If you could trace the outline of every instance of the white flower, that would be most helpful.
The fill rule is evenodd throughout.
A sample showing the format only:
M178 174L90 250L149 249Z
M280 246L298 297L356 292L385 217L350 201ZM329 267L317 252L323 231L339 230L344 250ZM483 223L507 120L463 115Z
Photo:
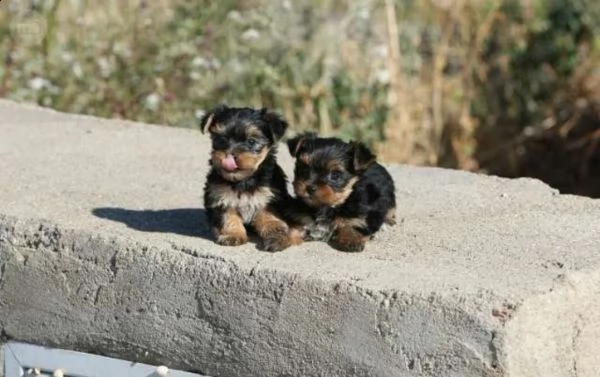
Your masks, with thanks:
M72 66L72 70L75 77L78 78L82 78L83 76L83 70L81 66L78 62L75 62Z
M110 75L111 71L110 63L108 59L104 57L100 57L97 62L98 65L100 70L101 76L106 78Z
M241 14L239 11L233 10L227 14L227 18L234 21L239 21L241 18Z
M199 80L201 78L201 74L200 73L196 71L192 71L189 76L190 76L191 79L195 81Z
M357 17L364 20L368 20L370 16L370 14L369 10L365 8L360 8L357 13Z
M159 105L161 101L161 98L159 94L155 93L150 93L145 99L144 104L146 108L153 111L157 110Z
M192 67L196 68L207 69L217 69L221 67L221 63L217 58L213 58L209 60L203 57L199 56L198 56L193 59L191 63Z
M382 84L388 84L390 81L390 75L388 70L386 69L380 69L375 72L375 77L378 82Z
M206 113L207 112L201 109L197 109L195 112L195 116L197 119L201 119Z
M64 52L62 53L61 54L61 58L63 61L64 62L68 64L72 63L74 60L74 59L73 55L69 52Z
M118 42L114 44L113 48L113 52L118 55L128 58L132 57L132 52L130 48L123 43L122 42Z
M247 29L241 36L242 39L250 41L251 40L256 40L260 38L260 33L255 29Z
M238 59L233 59L228 62L229 69L230 68L234 73L238 74L243 72L247 69L246 68Z
M38 91L51 85L50 81L41 77L36 77L30 80L29 80L28 84L30 88L36 91Z
M388 47L382 44L375 47L374 47L372 51L375 56L379 58L386 58L388 55Z
M203 57L197 56L192 61L192 66L199 68L203 68L205 69L210 68L211 65L209 61Z

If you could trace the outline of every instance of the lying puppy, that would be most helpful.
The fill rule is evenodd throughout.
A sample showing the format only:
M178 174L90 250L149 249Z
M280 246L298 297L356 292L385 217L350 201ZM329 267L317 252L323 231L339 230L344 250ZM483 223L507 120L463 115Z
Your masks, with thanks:
M363 251L367 240L371 238L385 223L391 225L395 224L396 203L394 182L387 170L375 161L375 156L364 144L356 142L347 143L337 138L320 138L312 133L300 135L287 141L291 155L296 158L295 169L294 188L297 198L304 202L304 207L299 203L294 207L296 223L304 224L305 239L327 241L335 248L345 251ZM307 222L310 217L313 221Z
M276 212L282 201L290 198L287 188L286 176L276 161L276 146L288 127L287 122L279 116L265 109L235 108L219 105L207 113L201 121L202 132L210 132L212 143L210 167L205 186L204 201L208 219L217 243L230 246L241 245L248 241L246 225L251 226L257 233L265 250L278 251L285 249L293 243L288 226Z

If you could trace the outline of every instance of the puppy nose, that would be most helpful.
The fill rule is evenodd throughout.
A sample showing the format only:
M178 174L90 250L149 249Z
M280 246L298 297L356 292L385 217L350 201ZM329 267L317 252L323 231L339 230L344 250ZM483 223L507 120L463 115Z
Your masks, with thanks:
M313 185L308 185L306 188L306 190L309 195L313 195L316 191L317 190L315 186Z

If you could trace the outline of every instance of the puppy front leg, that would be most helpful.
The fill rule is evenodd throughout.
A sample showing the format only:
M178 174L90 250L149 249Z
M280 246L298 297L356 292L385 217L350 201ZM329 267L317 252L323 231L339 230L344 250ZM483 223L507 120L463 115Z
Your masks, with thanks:
M261 209L255 216L252 224L262 241L264 249L268 251L280 251L294 244L299 242L298 237L294 237L295 232L290 230L287 224L282 220L267 209Z
M230 246L237 246L246 243L248 240L247 234L242 219L236 210L231 207L224 212L220 223L220 227L215 228L216 242L221 245Z
M335 229L329 243L333 247L341 251L355 252L359 252L364 250L368 236L360 232L355 226L352 221L341 219L337 219L334 221Z

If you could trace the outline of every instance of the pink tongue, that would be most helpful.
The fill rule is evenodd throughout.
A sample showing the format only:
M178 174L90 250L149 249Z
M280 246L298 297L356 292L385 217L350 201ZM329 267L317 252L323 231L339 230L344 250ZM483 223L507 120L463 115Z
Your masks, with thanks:
M237 164L233 155L229 154L226 158L221 161L221 165L223 169L230 172L235 170L238 168Z

